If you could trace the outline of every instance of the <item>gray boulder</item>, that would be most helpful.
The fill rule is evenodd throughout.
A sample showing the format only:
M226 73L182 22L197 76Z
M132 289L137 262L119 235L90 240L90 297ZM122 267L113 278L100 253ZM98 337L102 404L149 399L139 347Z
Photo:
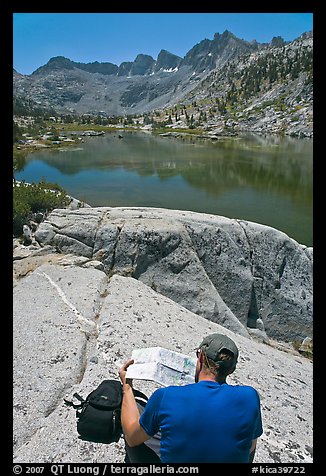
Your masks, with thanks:
M312 414L312 362L298 353L283 352L275 347L235 333L188 310L133 278L115 275L110 278L102 271L73 265L56 265L41 266L19 281L14 289L13 299L14 365L13 397L14 463L120 463L124 461L124 443L122 438L116 443L105 445L82 441L77 436L75 410L65 406L63 398L70 399L75 391L85 396L105 378L118 379L118 367L131 356L133 348L160 346L194 356L194 350L205 335L219 331L234 339L239 348L239 361L236 371L227 379L231 385L253 385L260 394L264 432L258 443L255 461L259 463L293 463L312 462L313 419ZM159 386L151 382L134 380L134 387L149 395Z
M32 242L32 233L30 227L28 225L24 224L23 226L23 230L24 244L26 245L30 245Z
M50 244L62 252L83 256L101 262L107 276L117 274L134 277L193 312L244 336L256 329L272 338L288 341L312 336L312 248L306 248L276 229L243 220L230 219L219 216L183 211L149 208L119 208L100 207L80 210L54 210L35 232L35 239L42 244Z

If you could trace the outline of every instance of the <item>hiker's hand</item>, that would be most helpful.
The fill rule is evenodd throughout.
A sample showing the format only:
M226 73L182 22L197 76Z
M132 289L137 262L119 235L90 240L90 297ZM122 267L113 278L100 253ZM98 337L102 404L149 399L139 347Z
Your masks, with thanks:
M122 383L123 384L128 384L132 385L132 379L126 379L126 373L129 366L134 363L134 359L130 359L122 365L119 370L119 376Z

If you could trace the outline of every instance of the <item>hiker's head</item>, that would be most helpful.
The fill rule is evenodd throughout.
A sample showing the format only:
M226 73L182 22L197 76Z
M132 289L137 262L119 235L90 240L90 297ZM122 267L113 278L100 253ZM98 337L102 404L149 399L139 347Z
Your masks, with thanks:
M213 375L216 381L224 381L228 375L234 371L236 367L238 356L238 349L234 341L225 335L216 333L214 333L204 338L204 339L197 349L197 363L195 380L198 381L200 372L203 371Z

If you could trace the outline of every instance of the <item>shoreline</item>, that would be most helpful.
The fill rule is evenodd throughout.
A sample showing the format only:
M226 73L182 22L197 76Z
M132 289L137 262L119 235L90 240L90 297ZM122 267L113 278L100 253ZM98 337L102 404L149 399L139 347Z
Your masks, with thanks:
M286 137L300 140L305 139L313 140L313 135L302 136L298 135L287 134L281 131L269 133L265 131L243 130L223 130L215 128L209 130L202 128L192 129L180 127L170 127L154 128L146 126L111 126L102 126L86 124L84 128L75 123L63 124L59 123L60 127L55 128L60 132L65 133L69 133L71 137L78 135L75 139L66 139L51 141L44 139L27 139L26 143L15 142L13 146L14 152L14 158L25 153L30 153L45 148L51 150L61 150L62 146L67 147L75 146L83 142L83 137L88 136L93 137L102 136L108 133L121 132L133 132L148 133L162 137L186 138L190 137L196 139L216 141L217 140L222 140L226 138L240 138L249 134L261 137L277 137L281 138Z
M151 134L153 141L157 140L164 145L163 138L172 141L169 147L173 147L174 139L178 141L179 145L183 141L187 144L191 142L194 146L200 146L215 147L221 147L219 141L230 141L230 145L233 147L242 148L241 144L247 139L258 143L266 144L266 147L274 146L285 144L301 144L304 148L308 147L308 152L310 149L310 141L300 141L299 139L295 138L280 136L260 134L251 134L253 133L240 134L236 136L219 136L217 140L208 137L198 133L199 132L193 132L189 134L183 130L171 130L168 132L163 132L159 131L151 132L148 127L145 129L139 127L137 128L129 128L131 127L121 128L110 129L110 130L100 136L104 137L100 143L107 143L104 141L110 141L113 135L118 146L117 136L121 137L121 143L123 143L123 136L125 136L126 141L134 135L135 138L137 135L146 139L145 134ZM95 200L92 204L92 201L88 201L86 196L75 194L76 203L84 202L88 205L92 207L112 205L113 206L132 206L138 203L137 200L132 202L124 200L124 202L114 202L114 196L113 201L108 202L105 200ZM87 143L85 143L84 147L90 147L90 155L91 153L93 141L97 137L86 137ZM301 243L305 243L306 246L312 246L312 241L309 233L308 239L307 240L304 234L304 238L297 240ZM39 150L34 148L32 151L29 146L23 151L18 151L27 154ZM62 150L64 149L60 146L56 144L52 147L52 150ZM280 226L279 229L293 231L291 227L285 227ZM69 146L70 150L76 149L76 144L70 143ZM24 172L20 174L18 169L16 174L22 178L24 177ZM238 214L231 214L233 216L246 218L244 215ZM221 213L223 216L223 211L211 209L214 212ZM190 203L190 210L196 210L196 206L192 206L192 208ZM294 233L290 233L290 236L295 235L296 237L296 232L294 229ZM101 132L101 128L97 126L97 132ZM251 214L249 218L255 218L255 214ZM171 209L171 202L164 205L168 205ZM273 223L277 224L278 220L274 220ZM51 161L50 155L46 154ZM26 160L33 160L31 157ZM160 141L159 137L162 137L162 141ZM226 212L226 216L231 216ZM299 238L303 233L299 233ZM20 169L23 170L24 164ZM79 142L80 146L84 145ZM181 204L181 208L183 208L183 204ZM87 129L89 131L89 124ZM95 145L98 141L94 145L94 147L98 147ZM67 132L68 130L68 124L67 126ZM73 135L76 135L75 131ZM111 138L108 134L111 134ZM50 148L46 149L50 151ZM77 205L76 208L81 205ZM148 205L151 206L150 202ZM74 161L73 163L78 163Z

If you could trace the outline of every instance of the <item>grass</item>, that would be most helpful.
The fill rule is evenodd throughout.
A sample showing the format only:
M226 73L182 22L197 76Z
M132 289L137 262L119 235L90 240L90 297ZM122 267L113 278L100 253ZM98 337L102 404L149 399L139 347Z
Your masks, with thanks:
M155 128L153 131L154 134L158 134L170 132L182 134L200 135L204 132L203 129L191 129L185 128L187 129L181 128L172 128L164 127L162 128Z
M293 348L299 352L299 353L305 357L311 359L309 360L313 360L313 343L311 342L304 346L302 346L302 342L300 341L294 341L293 343L292 341Z
M78 131L82 132L90 130L97 132L102 132L100 131L109 132L115 132L119 131L128 130L132 131L136 129L140 128L140 126L125 126L119 127L115 125L88 124L70 123L48 123L48 129L55 129L58 131Z

